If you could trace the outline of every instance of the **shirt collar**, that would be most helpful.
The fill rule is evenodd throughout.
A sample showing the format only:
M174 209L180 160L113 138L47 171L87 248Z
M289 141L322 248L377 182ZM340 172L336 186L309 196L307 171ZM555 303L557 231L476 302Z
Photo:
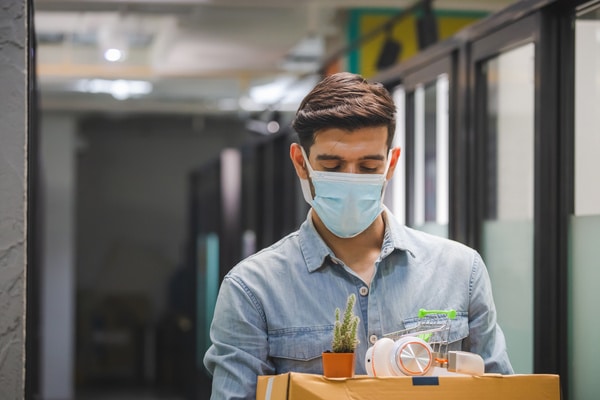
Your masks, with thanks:
M397 249L401 251L406 251L415 258L417 246L411 239L411 235L408 234L408 228L405 226L399 223L388 208L384 206L383 216L386 228L385 231L382 249L382 258L383 258L390 254L393 250Z
M312 209L309 209L308 214L306 219L299 229L299 240L300 246L308 271L312 273L324 265L326 258L335 256L332 251L326 244L318 233L314 225L311 217ZM407 233L407 228L398 222L387 207L384 206L383 215L386 226L382 248L381 259L385 258L395 250L406 251L414 257L416 247Z
M333 253L325 243L314 226L312 219L312 208L308 210L307 218L301 226L299 232L299 237L300 247L309 272L313 272L320 268L324 264L326 257L333 256Z

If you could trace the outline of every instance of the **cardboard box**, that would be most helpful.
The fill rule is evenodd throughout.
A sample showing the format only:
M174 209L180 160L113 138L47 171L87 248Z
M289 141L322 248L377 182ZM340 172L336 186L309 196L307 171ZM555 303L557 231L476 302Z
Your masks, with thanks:
M483 376L400 377L389 377L373 378L366 376L358 376L351 379L328 379L320 375L292 373L270 376L260 376L258 380L256 400L341 400L345 399L358 400L420 400L441 399L445 400L472 399L485 399L498 400L502 399L519 400L561 400L559 376L547 374L523 375L509 375L487 374Z

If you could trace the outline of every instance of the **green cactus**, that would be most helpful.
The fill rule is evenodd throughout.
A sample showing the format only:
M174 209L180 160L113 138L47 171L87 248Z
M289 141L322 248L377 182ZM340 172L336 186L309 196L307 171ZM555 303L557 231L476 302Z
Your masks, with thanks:
M332 352L337 353L350 353L354 352L359 343L357 336L358 325L360 321L359 317L353 314L353 308L357 297L353 294L350 294L347 300L346 307L343 317L343 319L340 319L341 312L339 308L336 308L335 313L335 321L332 345Z

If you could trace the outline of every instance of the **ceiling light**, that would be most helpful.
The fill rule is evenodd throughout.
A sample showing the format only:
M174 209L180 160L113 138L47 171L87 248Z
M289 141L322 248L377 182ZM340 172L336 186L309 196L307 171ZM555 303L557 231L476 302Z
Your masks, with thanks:
M253 102L257 104L261 104L265 106L278 102L285 94L288 89L294 82L295 78L290 76L281 76L283 77L278 77L267 83L253 86L249 90L249 95Z
M101 27L98 32L98 44L104 59L110 62L116 62L123 61L127 58L129 50L129 37L131 36L127 26L125 18L120 14L110 23L108 23Z
M266 110L258 114L252 115L246 120L245 126L248 130L262 135L270 135L275 134L279 132L281 128L281 124L280 122L282 118L281 114L277 111Z
M279 132L280 128L280 125L278 121L273 120L268 122L267 123L266 128L269 133L273 134Z
M115 62L120 61L123 57L122 51L116 48L108 48L104 53L104 57L107 61L111 62Z
M147 81L123 80L86 79L78 81L77 86L77 91L89 93L106 93L112 95L115 99L122 100L132 97L148 94L152 91L153 87L151 83Z

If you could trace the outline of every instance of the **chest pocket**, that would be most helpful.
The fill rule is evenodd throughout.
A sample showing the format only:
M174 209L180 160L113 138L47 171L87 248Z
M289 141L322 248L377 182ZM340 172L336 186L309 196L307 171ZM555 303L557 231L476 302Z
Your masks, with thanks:
M457 315L454 319L450 320L450 328L448 334L448 350L456 351L463 350L463 341L468 338L469 333L468 320L466 313L457 313ZM415 317L404 321L405 328L408 330L417 330L422 322L423 324L423 319ZM435 323L441 324L446 320L441 319Z
M321 353L331 349L331 345L333 325L325 326L298 328L275 331L268 333L269 350L269 357L275 366L278 373L283 373L291 371L309 373L322 373Z

